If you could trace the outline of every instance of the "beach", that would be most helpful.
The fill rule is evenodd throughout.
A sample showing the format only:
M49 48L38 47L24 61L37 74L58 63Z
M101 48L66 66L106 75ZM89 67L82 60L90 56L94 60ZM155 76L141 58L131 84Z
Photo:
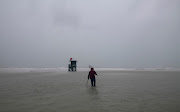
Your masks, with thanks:
M87 79L88 73L88 68L83 71L71 72L67 72L65 68L65 70L55 70L57 71L49 70L39 70L34 70L19 72L0 72L0 112L93 112L158 112L176 112L180 111L180 106L179 108L180 100L180 71L158 71L130 70L97 70L96 83L96 87L91 87L90 83Z

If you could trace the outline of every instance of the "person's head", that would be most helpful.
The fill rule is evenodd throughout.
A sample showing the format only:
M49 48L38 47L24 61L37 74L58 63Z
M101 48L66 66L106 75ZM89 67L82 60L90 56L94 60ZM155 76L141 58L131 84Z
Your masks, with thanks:
M93 69L95 68L91 68L91 71L95 70Z

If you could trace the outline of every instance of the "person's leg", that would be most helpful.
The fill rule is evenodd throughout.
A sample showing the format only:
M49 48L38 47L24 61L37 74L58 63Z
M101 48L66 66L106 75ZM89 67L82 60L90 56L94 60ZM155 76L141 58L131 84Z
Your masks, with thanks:
M93 79L91 77L91 86L93 86Z
M96 86L96 81L94 77L94 86Z

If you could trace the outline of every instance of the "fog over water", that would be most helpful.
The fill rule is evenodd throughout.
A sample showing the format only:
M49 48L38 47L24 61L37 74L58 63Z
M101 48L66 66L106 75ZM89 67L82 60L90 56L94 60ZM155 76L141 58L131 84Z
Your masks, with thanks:
M101 0L0 0L0 67L66 67L70 58L78 60L78 67L88 67L89 64L95 67L108 67L131 68L151 68L155 67L164 68L180 68L180 31L179 33L180 27L180 1L178 0Z

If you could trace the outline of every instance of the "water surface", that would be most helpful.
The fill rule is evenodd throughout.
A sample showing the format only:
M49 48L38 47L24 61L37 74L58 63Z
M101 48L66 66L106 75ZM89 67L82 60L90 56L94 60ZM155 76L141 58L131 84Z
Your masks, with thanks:
M180 72L174 71L108 71L97 71L98 75L96 78L97 82L97 87L90 87L90 80L86 86L87 80L87 75L88 71L86 72L80 71L82 72L39 72L17 73L0 73L0 111L3 112L69 112L133 112L176 112L180 111L180 106L179 108L180 100Z

